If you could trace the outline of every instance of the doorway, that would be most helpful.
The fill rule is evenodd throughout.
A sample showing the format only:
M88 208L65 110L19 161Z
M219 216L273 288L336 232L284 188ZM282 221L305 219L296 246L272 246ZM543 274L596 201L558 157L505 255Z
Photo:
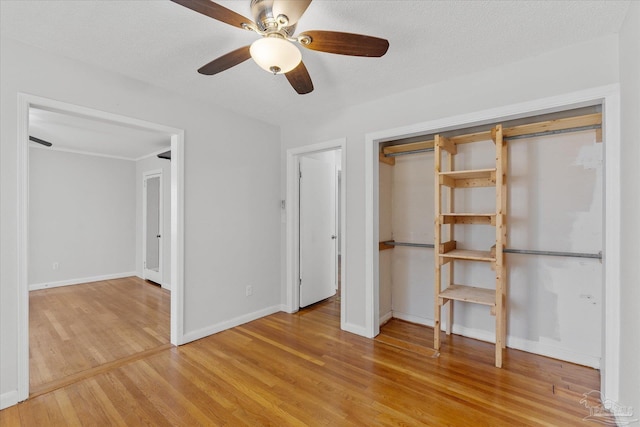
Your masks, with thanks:
M18 246L17 253L19 265L18 287L20 291L19 296L18 355L18 401L26 400L29 396L29 292L28 279L29 257L29 183L29 113L32 108L48 111L53 111L103 123L165 134L170 138L172 155L171 172L171 278L172 288L170 306L170 342L174 345L181 345L183 333L182 326L183 268L184 263L182 251L183 245L183 155L184 131L182 130L140 120L35 96L19 93L18 113L19 121L17 142L19 155L18 164L19 187L18 192Z
M345 203L346 197L345 138L323 143L287 150L287 186L286 199L283 203L283 221L286 225L286 275L287 279L286 298L286 308L289 313L297 312L301 307L334 295L339 289L340 297L341 328L345 330L345 303L348 285L345 279L347 267L345 254L346 240L346 208ZM318 292L307 293L301 287L311 283L310 274L314 275L318 263L304 261L314 259L318 240L322 241L326 253L331 255L323 255L323 266L319 269L324 278L320 280L324 284ZM305 180L312 180L313 186L320 185L324 190L324 202L320 203L316 196L318 190L310 187L307 191ZM309 218L322 224L324 229L306 226ZM308 174L301 185L300 172L301 163L303 176L307 173L314 175L311 179ZM323 207L313 207L314 202ZM329 157L334 161L328 162Z
M143 253L143 263L142 267L143 279L148 280L160 285L163 285L163 246L162 242L163 234L163 191L162 170L143 173L143 201L142 205L143 209L143 235L142 239Z

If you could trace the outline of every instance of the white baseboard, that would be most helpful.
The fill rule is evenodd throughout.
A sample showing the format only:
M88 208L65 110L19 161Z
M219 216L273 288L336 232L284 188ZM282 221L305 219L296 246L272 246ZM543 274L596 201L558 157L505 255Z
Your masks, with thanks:
M17 389L9 392L7 392L0 395L0 410L4 409L17 404L19 402Z
M366 328L359 325L355 325L350 323L346 323L342 324L342 330L358 335L369 338L373 338L370 334L368 330Z
M184 344L203 338L228 329L238 326L263 317L282 311L282 305L277 305L275 306L269 307L228 320L187 333L183 334L182 344Z
M506 343L507 347L531 353L599 369L601 365L601 358L576 352L565 348L517 337L507 336ZM491 343L495 343L495 333L489 331L473 328L466 327L453 324L452 333L463 336ZM393 311L392 317L418 324L433 327L434 323L433 319L424 318L404 313ZM442 330L446 330L446 325L443 321Z
M171 283L169 282L164 282L160 283L154 282L152 280L152 282L157 284L158 285L163 289L169 291L171 291ZM142 280L147 280L138 272L134 273L136 274L132 274Z
M54 282L48 282L36 284L30 284L28 288L29 291L52 288L66 286L81 284L100 281L117 279L135 276L138 274L134 271L135 272L130 272L120 273L98 276L88 277L82 278L70 279Z
M298 310L294 311L291 311L289 306L286 304L281 304L280 307L280 311L283 312L290 314L294 313Z
M381 326L388 322L392 317L393 319L393 311L389 311L389 312L381 316L380 315L379 324Z
M433 327L433 320L396 311L392 311L392 317L409 322L418 324L426 326Z
M597 369L601 369L601 358L580 353L560 347L544 343L537 342L516 337L507 337L507 345L508 347L552 358L566 361L590 367Z

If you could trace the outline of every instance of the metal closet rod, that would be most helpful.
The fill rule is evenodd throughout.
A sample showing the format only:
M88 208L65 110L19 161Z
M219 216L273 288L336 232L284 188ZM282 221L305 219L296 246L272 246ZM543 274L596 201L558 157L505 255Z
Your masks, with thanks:
M434 151L434 148L427 148L425 149L414 150L410 151L393 153L384 154L385 157L396 157L406 155L430 152Z
M430 244L412 243L402 242L390 241L386 241L381 243L392 246L402 246L417 247L430 248L434 248L434 244Z
M505 137L504 140L513 140L530 138L544 136L555 135L559 134L601 129L602 125L591 125L587 126L584 126L572 128L539 132L535 133L526 134L509 137ZM422 149L403 152L393 153L384 154L385 157L394 157L406 155L415 154L434 151L434 148L425 148L427 149Z
M562 252L552 251L527 250L512 249L507 248L503 249L504 253L537 255L548 256L568 257L596 259L602 260L602 251L596 254L590 253ZM385 241L384 244L391 246L404 246L411 247L434 248L433 244L412 243L391 241Z

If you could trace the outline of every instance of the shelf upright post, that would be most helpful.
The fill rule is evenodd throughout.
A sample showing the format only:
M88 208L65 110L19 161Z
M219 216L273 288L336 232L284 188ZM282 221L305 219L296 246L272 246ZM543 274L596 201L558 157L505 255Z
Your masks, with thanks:
M434 188L435 194L434 207L435 211L434 220L434 266L435 272L434 289L435 293L434 310L434 347L437 351L440 347L440 340L441 304L439 295L441 291L441 260L440 256L441 234L440 218L441 204L441 189L440 180L441 158L441 152L440 145L441 135L436 135L434 142L434 169L435 173L434 180Z

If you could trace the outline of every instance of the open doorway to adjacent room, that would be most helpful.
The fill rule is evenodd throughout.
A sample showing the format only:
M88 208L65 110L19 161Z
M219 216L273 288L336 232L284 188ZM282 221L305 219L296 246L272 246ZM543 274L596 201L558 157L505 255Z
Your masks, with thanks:
M180 343L181 337L180 312L182 289L181 238L182 131L138 120L35 97L23 96L23 112L20 145L23 186L20 192L22 200L21 268L21 301L25 304L20 331L22 357L19 373L22 397L33 397L75 382L108 366L112 367Z

